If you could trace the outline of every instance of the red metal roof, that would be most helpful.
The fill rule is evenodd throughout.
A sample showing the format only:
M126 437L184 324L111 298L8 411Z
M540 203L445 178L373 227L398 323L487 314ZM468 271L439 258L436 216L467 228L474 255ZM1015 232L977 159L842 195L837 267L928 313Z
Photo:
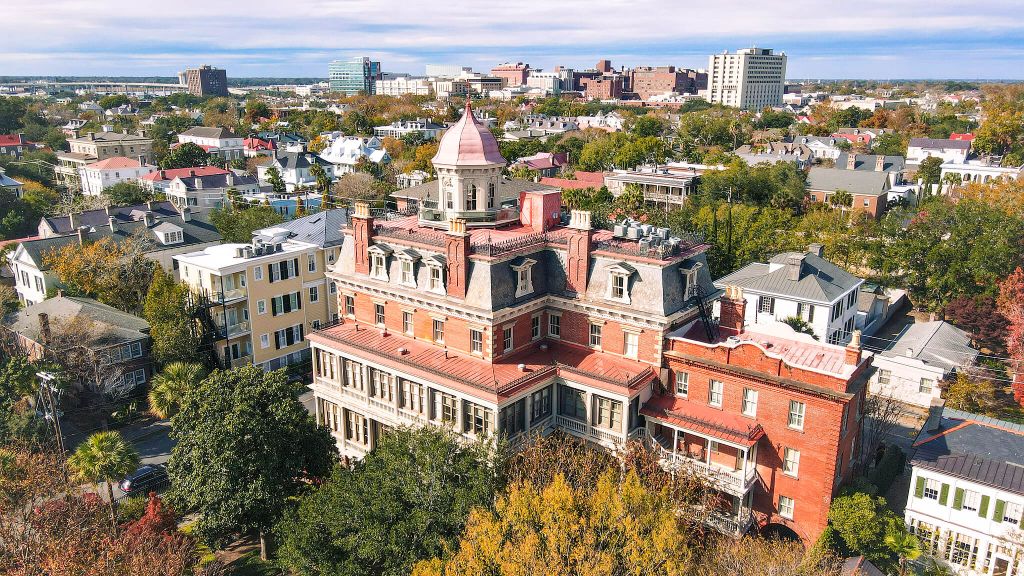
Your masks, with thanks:
M975 135L971 133L952 133L949 138L950 140L963 141L972 141L975 139Z
M101 170L132 168L139 168L143 165L136 160L125 157L113 157L92 163L86 166L86 168Z
M0 146L14 146L25 145L21 134L0 134Z
M159 181L172 180L179 177L189 177L194 170L194 176L204 176L226 174L230 171L225 169L213 166L196 167L172 169L155 171L140 178L151 181Z
M347 322L309 335L311 341L368 358L377 363L422 376L425 380L440 382L478 397L493 399L509 396L522 386L552 378L557 375L602 389L621 393L641 386L656 375L650 365L602 352L558 342L542 341L526 350L491 361L450 350L438 345L413 339L406 336L357 322ZM545 344L548 350L541 350L541 344Z
M762 427L754 420L697 402L673 396L657 395L644 404L640 413L689 431L749 447L756 443L759 438L765 434Z

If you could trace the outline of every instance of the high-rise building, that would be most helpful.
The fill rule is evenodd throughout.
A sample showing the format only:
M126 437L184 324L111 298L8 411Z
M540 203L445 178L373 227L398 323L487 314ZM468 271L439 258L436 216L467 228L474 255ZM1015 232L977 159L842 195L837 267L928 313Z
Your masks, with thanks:
M377 61L373 61L367 57L356 57L346 60L334 60L329 63L328 75L331 92L340 92L346 95L353 95L361 92L369 95L375 93L375 83L381 76L381 64Z
M696 94L698 90L707 88L707 74L695 70L679 69L673 66L663 66L661 67L638 67L628 71L629 76L630 91L636 94L639 99L646 100L654 96L668 93L685 94L683 93Z
M708 85L708 101L748 110L760 110L766 107L782 106L787 57L785 53L774 54L772 49L753 47L739 50L735 53L725 52L709 56Z
M425 75L429 77L445 77L452 78L457 77L465 73L472 73L472 68L453 64L427 64L425 67Z
M198 96L229 96L227 83L226 70L207 65L203 65L197 68L188 68L179 74L179 83L187 87L189 93Z
M506 85L512 87L525 85L530 72L530 66L521 62L512 63L508 62L494 67L491 71L491 76L498 77L504 79Z

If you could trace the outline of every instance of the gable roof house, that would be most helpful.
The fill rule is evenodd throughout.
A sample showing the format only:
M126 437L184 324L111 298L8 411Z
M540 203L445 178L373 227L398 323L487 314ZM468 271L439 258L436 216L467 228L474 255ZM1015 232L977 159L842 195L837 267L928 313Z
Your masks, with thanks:
M76 354L74 358L95 367L87 385L98 386L106 392L128 392L147 381L152 373L152 363L149 354L150 350L149 325L145 320L89 298L60 295L28 306L4 318L4 328L20 348L33 359L43 358L48 352L65 354L65 349L73 339L76 350L86 349L85 355L80 357Z
M282 152L278 151L273 154L271 162L257 167L257 175L260 181L268 183L267 171L271 168L277 169L286 185L286 190L291 192L298 188L312 188L316 186L316 180L310 171L314 164L319 164L324 170L329 178L333 179L335 175L335 166L329 161L314 153Z
M855 328L858 293L862 280L823 258L823 247L819 244L811 244L806 252L789 252L777 254L766 263L752 263L715 281L715 287L735 286L742 289L745 305L744 325L774 324L792 317L800 318L808 324L818 339L833 344L844 344L849 341Z
M15 287L21 301L27 305L45 300L49 292L58 287L57 279L44 262L46 254L69 245L80 244L109 237L117 243L140 233L151 242L145 256L157 262L168 272L175 270L172 256L207 246L219 244L222 238L216 228L201 215L184 209L179 213L169 201L154 201L144 204L85 211L65 216L41 218L38 229L40 237L22 242L8 257L15 280Z
M201 147L210 154L216 155L228 161L245 157L243 139L227 128L217 127L196 126L178 134L178 145L185 143L193 143Z
M880 171L867 171L819 167L810 168L807 181L807 190L811 201L828 203L831 197L836 191L843 190L849 192L853 198L851 209L864 211L877 219L884 214L891 185L888 173Z
M948 408L931 415L912 446L917 449L911 462L912 473L904 518L913 534L920 540L922 551L944 561L960 576L1019 574L1024 567L1022 539L1024 522L1024 425Z
M957 163L965 163L968 158L972 144L971 140L936 139L932 138L911 138L908 144L907 153L907 163L911 165L918 165L925 159L929 157L940 157L944 162Z
M971 339L968 333L944 321L932 321L913 324L894 340L869 340L868 348L873 348L876 352L875 364L878 369L869 382L869 390L874 394L890 397L905 403L927 408L941 403L939 382L948 379L961 367L973 365L980 351L971 347Z

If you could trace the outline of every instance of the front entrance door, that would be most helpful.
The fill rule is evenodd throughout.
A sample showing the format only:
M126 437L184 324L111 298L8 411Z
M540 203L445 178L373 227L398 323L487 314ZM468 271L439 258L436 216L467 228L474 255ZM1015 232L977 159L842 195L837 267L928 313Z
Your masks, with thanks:
M1009 560L1002 558L996 558L994 564L992 575L995 576L1007 576L1009 568Z

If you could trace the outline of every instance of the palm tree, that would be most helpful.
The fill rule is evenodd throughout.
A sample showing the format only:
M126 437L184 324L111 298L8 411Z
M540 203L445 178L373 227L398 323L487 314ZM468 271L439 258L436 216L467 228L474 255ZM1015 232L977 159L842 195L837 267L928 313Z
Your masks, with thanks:
M122 477L135 471L139 464L140 456L118 431L102 431L93 434L75 450L68 460L68 465L78 480L93 483L99 492L99 482L106 482L112 523L116 530L116 518L113 485L114 479Z
M912 561L920 557L922 553L919 540L912 534L908 532L904 526L896 524L898 522L902 523L902 519L893 520L886 532L884 539L885 547L897 555L899 566L899 575L903 576L907 573L908 561Z
M160 374L153 378L148 396L150 411L158 417L164 419L169 418L178 412L182 399L188 390L196 386L206 375L206 369L200 363L174 362L164 367Z

